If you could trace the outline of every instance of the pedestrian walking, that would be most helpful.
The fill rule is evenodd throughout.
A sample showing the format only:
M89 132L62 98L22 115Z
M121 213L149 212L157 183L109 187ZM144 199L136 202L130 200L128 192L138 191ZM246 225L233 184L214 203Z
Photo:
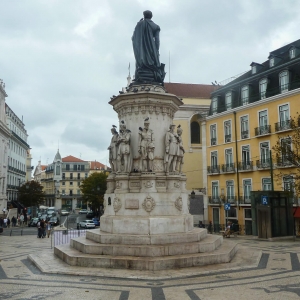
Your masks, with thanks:
M48 239L51 233L51 223L49 222L48 223L47 221L46 226L47 233Z
M6 228L7 226L7 218L5 217L3 221L3 227Z
M20 219L20 226L23 226L24 220L24 216L25 215L21 214Z
M12 227L15 227L16 225L17 219L13 216L11 221L12 223Z
M40 221L41 233L43 239L46 235L45 228L45 221L42 219L41 223Z
M10 228L10 224L11 222L8 216L7 221L7 227Z

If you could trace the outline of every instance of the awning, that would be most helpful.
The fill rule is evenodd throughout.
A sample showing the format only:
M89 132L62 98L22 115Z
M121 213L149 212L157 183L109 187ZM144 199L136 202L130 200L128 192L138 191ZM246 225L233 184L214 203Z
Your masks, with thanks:
M294 218L300 218L300 207L295 207L297 208L293 208L293 214Z

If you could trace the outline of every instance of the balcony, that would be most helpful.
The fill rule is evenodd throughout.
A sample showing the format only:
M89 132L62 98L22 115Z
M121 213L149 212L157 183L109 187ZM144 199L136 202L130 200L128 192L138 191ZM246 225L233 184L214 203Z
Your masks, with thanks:
M241 139L244 139L249 138L249 130L244 130L246 131L241 131Z
M250 196L240 196L239 199L239 204L251 204L251 201Z
M207 169L207 173L211 175L215 174L219 174L220 172L220 165L215 165L213 166L208 166Z
M225 143L227 143L231 142L231 134L227 134L226 136L225 134Z
M253 171L253 161L241 161L243 162L239 162L238 165L238 170L241 171Z
M222 172L227 173L234 173L235 171L235 165L234 163L230 163L228 164L223 164L222 167Z
M258 169L267 169L271 167L270 159L268 157L267 159L259 160L256 161L256 165Z
M217 143L217 139L215 138L211 138L211 145L216 145Z
M225 196L223 196L223 199L222 199L224 203L229 203L235 205L236 205L237 201L237 197L232 195L227 196L229 195Z
M255 136L258 136L271 134L271 125L264 125L266 126L262 126L255 128Z
M280 131L291 130L292 128L291 124L291 120L287 120L283 121L275 123L275 130L276 132Z
M221 205L223 203L219 196L208 196L208 200L210 204L215 205Z
M295 167L295 166L291 160L292 159L290 159L287 157L282 157L278 159L277 160L277 167L283 168L286 167L284 168L291 167Z

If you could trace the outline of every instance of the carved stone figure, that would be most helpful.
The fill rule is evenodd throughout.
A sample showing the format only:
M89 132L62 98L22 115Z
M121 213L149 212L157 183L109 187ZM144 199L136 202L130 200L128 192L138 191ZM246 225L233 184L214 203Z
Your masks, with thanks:
M114 124L111 130L112 136L110 146L108 147L109 153L109 161L111 168L112 172L116 172L117 170L117 149L118 133Z
M180 173L182 173L182 166L184 162L184 155L185 151L183 146L182 137L181 138L182 134L183 131L180 124L179 126L178 124L177 131L178 146L177 161L176 170Z
M155 150L154 139L154 135L153 131L149 128L150 123L149 118L146 118L144 122L144 129L140 127L139 130L138 151L141 155L141 159L142 171L147 172L152 172L153 170L154 148Z
M165 65L160 63L159 56L159 51L160 41L159 37L160 31L160 27L151 20L152 16L152 12L148 10L143 12L144 17L138 22L135 28L132 38L133 47L136 63L135 79L134 81L142 83L147 82L154 82L163 83L165 75L164 67Z
M165 156L164 160L165 164L165 171L168 175L169 172L175 172L178 150L178 138L175 132L174 131L175 127L174 123L169 126L169 129L166 134L165 141Z
M123 119L120 123L120 130L117 141L118 148L117 155L117 171L118 173L122 172L127 173L131 172L132 164L132 154L130 148L131 131L130 130L126 128L126 125L124 120Z

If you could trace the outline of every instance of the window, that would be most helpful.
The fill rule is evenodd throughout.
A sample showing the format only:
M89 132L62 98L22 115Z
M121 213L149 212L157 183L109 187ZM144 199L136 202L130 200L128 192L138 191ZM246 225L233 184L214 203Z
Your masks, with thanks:
M65 189L62 189L62 195L65 195Z
M266 98L267 82L268 82L266 78L265 78L261 80L260 79L259 85L260 99L264 99Z
M77 195L80 195L80 190L77 190Z
M284 177L283 178L283 187L284 191L292 192L291 193L292 198L295 198L296 195L295 192L294 180L293 176L286 176Z
M65 185L65 181L62 181L62 185L64 186Z
M70 173L70 179L73 179L73 173Z
M245 105L249 103L249 87L247 86L243 86L241 90L241 97L242 105Z
M228 110L232 108L232 92L228 92L227 94L226 92L225 99L226 110Z
M210 129L211 141L211 145L215 145L217 144L216 137L216 133L217 135L216 130L216 124L212 125L211 124Z
M232 149L225 149L225 157L226 167L228 168L232 168L233 166L233 160Z
M279 81L280 89L281 93L284 92L288 91L289 86L289 82L288 71L284 71L279 74Z
M271 189L271 179L269 178L263 178L262 181L262 190L265 191L270 191Z
M245 234L248 235L252 235L252 213L251 209L244 209L245 225Z
M252 68L252 74L255 74L257 72L257 68L256 65L253 65Z
M267 110L263 110L265 111L260 111L259 114L259 127L263 127L267 126L268 122L267 117Z
M292 158L291 154L292 152L291 143L291 139L289 138L285 138L281 140L281 154L282 164L284 165L288 165L292 164Z
M70 170L70 165L68 164L66 164L66 170Z
M77 184L77 186L80 186L80 181L78 181Z
M217 97L214 97L212 100L212 114L216 114L217 112L217 99L218 101Z
M77 173L77 179L80 179L80 173Z
M65 173L62 173L62 179L65 179Z
M290 114L289 113L289 106L290 105L287 104L279 106L279 119L281 120L279 120L281 124L280 124L281 126L285 124L288 120L289 121Z
M272 58L274 57L270 58L269 62L269 66L272 67L274 66L275 62L274 58Z
M77 171L77 165L74 165L73 168L74 171Z
M242 146L242 164L243 170L245 170L250 169L251 165L250 158L250 146L246 145L248 146Z
M250 203L250 193L252 189L251 181L250 179L247 179L243 180L243 185L244 195L244 199L245 201L249 201Z
M200 144L200 126L198 122L194 121L192 121L190 126L191 132L191 143L194 144Z
M291 48L289 52L290 58L291 59L295 58L295 48Z
M70 190L70 191L69 195L72 196L73 194L73 190Z
M216 169L218 165L218 162L217 151L213 151L212 153L211 151L211 165L212 169Z
M60 175L60 166L56 166L56 175Z
M262 142L264 143L260 143L260 149L261 161L262 167L269 167L270 165L270 155L269 157L270 152L269 147L269 143L267 142Z
M70 182L70 186L73 186L73 182Z
M249 137L249 127L248 116L244 116L242 117L241 118L241 139L244 139Z
M85 165L81 165L81 171L84 171L85 169Z
M88 178L88 173L85 173L85 179Z
M218 200L219 198L219 185L218 187L219 183L217 182L212 182L212 199L214 200Z
M230 181L226 181L226 190L227 200L233 200L234 198L234 184L233 180L228 180Z
M231 121L229 120L230 121L225 121L224 124L225 139L225 143L231 142Z

